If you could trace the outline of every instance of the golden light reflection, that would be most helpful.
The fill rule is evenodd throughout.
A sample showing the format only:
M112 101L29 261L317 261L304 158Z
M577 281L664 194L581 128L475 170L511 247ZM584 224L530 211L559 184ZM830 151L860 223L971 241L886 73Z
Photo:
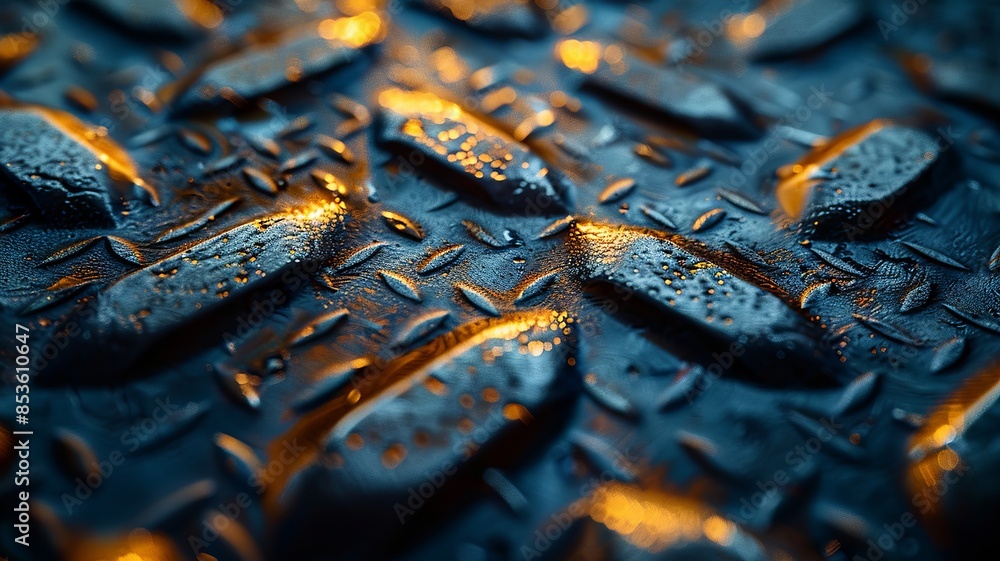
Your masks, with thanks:
M1000 397L1000 365L996 365L973 376L941 404L927 415L926 422L923 428L915 434L910 443L910 458L922 457L950 444L980 418L987 409L995 404Z
M441 0L440 4L448 9L456 19L463 20L463 21L471 19L476 14L476 5L474 1L470 0Z
M38 38L35 34L21 33L11 33L0 37L0 69L7 68L32 53L38 44Z
M578 70L585 73L590 74L596 71L599 66L603 50L601 44L593 41L581 41L573 39L568 39L560 42L557 47L557 53L559 58L567 68Z
M61 132L91 152L100 163L94 166L96 170L106 170L112 180L119 183L134 184L147 192L156 205L160 202L158 193L139 176L134 163L126 150L109 136L106 127L92 127L81 121L70 113L57 109L21 103L10 100L2 100L0 104L0 108L30 112L42 118Z
M552 330L550 326L570 323L572 319L567 312L540 310L473 322L462 326L438 338L436 342L422 347L394 359L383 368L378 377L366 384L344 392L301 418L282 438L277 439L268 447L271 458L281 453L282 443L297 439L307 447L269 489L264 501L272 513L288 479L314 459L329 437L351 439L358 424L382 404L432 380L431 384L445 384L436 378L431 378L432 373L476 347L495 340L500 353L505 352L503 345L516 349L527 348L531 341L521 342L520 336L530 334L554 341L560 332ZM509 420L530 421L531 413L520 404L508 403L503 406L503 415ZM393 454L401 463L406 457Z
M177 0L178 9L190 20L207 29L213 29L217 27L222 23L224 15L221 9L208 0Z
M335 4L338 10L342 13L350 16L357 15L367 11L379 11L386 8L387 0L336 0Z
M385 387L362 393L362 404L348 412L333 425L334 434L345 434L373 410L380 402L400 395L414 385L425 381L434 369L477 346L493 339L511 341L533 331L543 331L552 321L565 319L566 313L548 312L543 311L536 313L527 313L485 322L477 322L464 327L470 332L460 339L454 341L445 349L434 348L430 351L420 349L398 359L398 368L388 368L383 377L390 383ZM518 346L538 356L543 352L543 348L532 345L541 341L529 341Z
M757 10L747 13L734 15L725 22L725 34L730 41L739 46L743 46L761 36L765 31L769 22L773 21L795 4L795 0L764 0L758 4Z
M423 116L432 119L439 124L443 123L445 119L452 120L460 120L463 112L460 106L430 93L418 91L409 91L396 88L391 88L381 91L378 100L381 106L401 114L417 117Z
M625 51L619 44L611 44L604 51L604 60L610 64L614 65L622 62L625 57Z
M455 18L464 21L468 21L480 16L487 15L500 9L508 9L513 5L519 4L523 5L528 2L525 0L432 0L431 4L440 9L446 9Z
M950 471L954 470L958 466L960 459L958 455L953 451L949 449L939 451L936 457L939 465L943 470Z
M441 81L445 83L456 83L468 74L468 68L464 60L450 47L441 47L431 54L431 61Z
M480 105L485 112L491 113L504 106L512 104L517 98L517 93L515 89L509 86L505 86L491 91L482 98Z
M777 173L780 180L776 190L776 196L784 212L795 219L801 217L814 187L823 180L811 178L815 173L837 158L848 148L861 142L892 123L887 120L879 119L846 131L803 156L798 162L778 168Z
M354 16L345 17L334 19L326 19L320 22L318 32L321 37L330 41L338 41L355 48L363 47L376 41L383 31L382 19L375 12L367 11Z
M741 44L752 40L762 35L766 28L766 19L760 12L753 12L742 16L733 16L726 24L726 36L734 43Z
M693 499L654 490L642 489L633 485L612 481L596 490L589 505L588 514L592 519L619 534L629 543L654 553L660 552L676 544L708 540L723 546L731 545L741 532L736 524L717 515Z
M504 406L503 409L503 414L505 418L512 421L519 420L526 423L530 421L533 417L526 408L519 404L510 403Z
M590 15L587 8L584 4L580 3L571 6L557 13L552 19L553 27L560 33L564 35L572 34L584 26L589 21Z
M468 114L458 105L427 92L402 90L397 88L389 88L380 93L378 102L381 106L407 118L400 126L400 132L412 138L415 143L425 146L430 151L448 162L461 166L465 172L478 179L488 178L498 182L507 180L510 166L514 166L516 157L524 152L506 133L496 129ZM543 110L521 123L515 131L515 139L521 140L538 126L547 126L554 122L555 116L551 110ZM542 168L536 172L539 177L544 177L548 170ZM531 166L526 160L520 159L523 170Z
M294 221L303 223L310 222L336 220L343 220L346 205L339 199L335 201L326 201L314 203L308 205L300 208L291 209L287 216Z
M961 457L952 447L982 416L1000 400L1000 364L996 364L974 375L926 416L925 425L911 437L908 454L910 461L908 480L910 491L917 497L923 497L921 514L932 518L938 514L940 496L963 474L966 467Z
M325 173L319 173L315 175L316 181L320 182L321 186L326 189L339 195L347 195L348 189L346 185L332 173L327 172Z
M705 536L710 540L722 546L726 546L732 543L735 531L735 524L714 514L708 518L703 524L703 531Z
M104 559L118 561L179 561L183 558L169 539L161 535L151 533L144 529L136 529L125 535L107 540L88 539L73 540L66 552L68 561L92 561L96 559Z

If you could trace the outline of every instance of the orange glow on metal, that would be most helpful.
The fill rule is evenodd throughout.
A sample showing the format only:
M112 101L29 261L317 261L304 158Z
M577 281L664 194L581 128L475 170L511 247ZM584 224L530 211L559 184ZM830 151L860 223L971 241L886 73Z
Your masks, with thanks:
M332 19L326 19L320 22L318 30L320 37L330 41L338 41L355 48L363 47L376 41L383 31L382 21L378 14L370 11L366 11L354 16Z
M555 338L560 332L550 327L568 321L568 312L542 311L520 313L466 324L440 337L437 341L394 359L367 386L354 388L335 397L302 418L281 438L275 439L269 447L269 456L274 457L282 451L282 443L295 439L305 443L307 450L295 458L294 462L268 490L265 500L268 509L273 510L286 482L300 469L313 460L331 436L337 438L351 438L353 429L378 406L429 380L432 372L470 350L491 340L518 341L520 336L533 333L538 336ZM532 417L522 405L506 404L503 408L503 415L510 420L520 419L524 421ZM528 348L527 344L519 344L521 348Z
M506 171L514 156L508 148L514 141L506 134L468 114L458 105L428 92L403 90L396 88L390 88L381 92L378 99L381 106L409 118L401 127L401 132L451 162L461 165L465 172L478 178L488 177L496 182L507 179ZM543 110L530 120L530 126L551 124L555 118L551 110ZM450 126L434 134L428 134L429 124ZM538 171L538 176L542 177L548 172L544 168ZM520 140L519 134L527 135L526 131L515 131L515 136Z
M133 184L145 190L155 202L160 202L156 191L139 177L135 165L127 151L107 135L108 131L103 127L93 127L86 124L70 113L57 109L20 103L15 101L0 101L0 108L31 112L43 118L51 125L90 151L100 163L95 165L96 170L106 170L111 179L117 182Z
M951 444L965 433L990 408L1000 400L1000 364L996 364L974 375L944 401L927 414L925 424L910 440L908 454L911 462L908 477L910 489L914 494L936 493L935 489L950 472L960 473L964 468L962 458L951 448ZM936 515L939 507L933 502L928 502L930 516Z
M97 559L104 559L118 561L178 561L183 558L169 539L161 535L151 533L144 529L135 529L127 534L105 540L85 538L79 539L71 539L66 551L67 559L71 561L91 561Z
M178 0L178 8L187 18L201 26L209 29L213 29L219 26L223 21L223 13L221 9L207 0Z
M37 46L39 41L37 36L33 34L21 33L23 34L10 34L0 37L0 68L5 68L17 62L32 52Z
M603 50L601 44L593 41L581 41L573 39L568 39L559 43L557 47L557 52L560 59L567 68L578 70L585 73L590 74L596 71L599 66Z
M463 112L460 106L430 93L417 91L408 91L395 88L391 88L380 92L378 100L380 105L385 108L390 109L400 114L425 117L439 124L443 124L445 119L454 120L461 120Z
M794 218L799 218L802 214L812 190L821 180L811 179L812 175L838 157L848 148L862 141L890 124L888 120L874 120L864 125L848 130L808 153L795 163L779 168L777 172L780 179L776 192L779 203L786 214Z
M597 489L592 498L587 512L592 519L619 534L629 543L651 552L660 552L677 543L698 541L706 539L724 546L731 544L739 530L735 524L711 512L694 499L646 489L614 481Z
M726 29L726 34L730 41L738 44L747 42L756 38L763 34L766 28L766 19L760 12L753 12L742 16L734 16L727 22Z

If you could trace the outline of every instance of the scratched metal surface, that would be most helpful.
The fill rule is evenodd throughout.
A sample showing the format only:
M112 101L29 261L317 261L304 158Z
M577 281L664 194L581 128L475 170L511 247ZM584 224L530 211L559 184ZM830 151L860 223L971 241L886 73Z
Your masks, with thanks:
M12 523L0 526L0 552L11 559L84 560L454 559L458 560L755 559L994 559L1000 414L1000 220L1000 5L994 2L731 1L565 2L558 0L486 1L51 0L0 5L0 315L4 333L0 468L5 522L14 503L14 323L31 327L31 547L17 546Z

